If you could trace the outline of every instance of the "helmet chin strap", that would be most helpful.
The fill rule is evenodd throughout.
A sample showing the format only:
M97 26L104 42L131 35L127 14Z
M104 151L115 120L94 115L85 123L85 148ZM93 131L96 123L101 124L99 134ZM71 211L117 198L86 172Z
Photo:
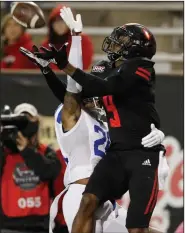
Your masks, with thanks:
M115 62L120 61L122 62L126 60L125 58L121 56L122 57L120 57L116 60L115 61Z
M117 67L120 66L126 59L122 57L118 58L114 63L116 68Z
M114 62L122 58L122 55L120 54L112 53L108 53L107 56L110 61L114 61Z
M125 58L120 55L116 60L111 60L114 64L114 66L115 68L121 65L124 61L125 60L127 60Z

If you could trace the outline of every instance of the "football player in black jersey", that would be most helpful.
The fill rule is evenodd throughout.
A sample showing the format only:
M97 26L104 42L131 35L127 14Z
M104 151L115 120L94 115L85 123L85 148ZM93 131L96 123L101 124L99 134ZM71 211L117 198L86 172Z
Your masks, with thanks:
M108 55L110 62L102 62L93 67L93 72L99 75L88 74L74 67L68 62L66 50L66 46L64 46L58 51L52 45L50 51L45 49L45 53L36 53L38 57L45 59L52 59L54 58L60 68L69 75L83 87L83 95L89 97L97 96L101 97L106 110L111 142L111 146L107 152L106 157L102 159L95 169L91 177L84 193L79 211L75 219L72 232L75 233L89 233L93 231L93 215L100 203L113 199L118 199L129 189L131 201L128 212L126 225L130 233L144 232L148 232L149 222L156 203L158 191L158 184L157 171L159 160L160 145L150 149L142 147L141 142L142 137L149 133L151 123L154 123L159 129L160 123L158 114L155 108L155 96L154 92L155 78L154 62L150 61L156 52L156 43L153 35L145 26L138 24L127 24L120 27L116 27L113 31L110 36L105 38L102 48ZM98 78L101 76L105 79Z

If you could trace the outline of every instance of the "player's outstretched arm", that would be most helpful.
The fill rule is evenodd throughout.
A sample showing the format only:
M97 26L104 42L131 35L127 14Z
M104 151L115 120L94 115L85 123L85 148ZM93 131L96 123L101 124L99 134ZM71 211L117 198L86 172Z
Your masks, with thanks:
M68 131L72 129L76 124L79 118L81 113L81 109L80 104L81 106L81 101L80 94L76 93L72 93L67 91L64 98L64 105L62 109L61 115L62 123L64 131Z
M59 69L63 70L65 73L71 77L78 83L83 87L83 94L86 96L100 96L118 94L122 94L125 90L129 89L133 79L132 77L128 77L131 75L131 67L127 67L124 71L121 69L127 77L127 78L123 78L119 71L116 77L110 78L107 80L102 80L102 79L94 75L83 72L82 70L74 67L79 67L72 63L68 60L67 49L67 43L58 50L52 45L50 45L51 50L41 47L44 53L38 52L35 53L36 57L48 60L54 59ZM71 30L78 33L82 30L82 26L80 14L75 21L72 14L70 8L66 8L61 10L61 16Z
M79 14L76 15L76 20L70 8L68 7L62 7L60 11L60 15L61 17L69 28L71 32L72 35L78 35L82 32L83 28L82 20L81 19L81 15ZM81 96L83 97L81 98L88 98L93 96L90 92L86 92L86 90L82 90ZM81 66L77 66L82 69L82 65Z
M116 94L113 92L115 92L114 85L115 87L114 81L113 83L111 79L110 81L104 80L92 74L89 74L75 67L69 63L68 63L66 67L62 70L67 74L70 75L73 79L83 87L84 94L92 97L95 96L100 96Z
M37 57L48 60L53 59L55 59L56 62L58 67L71 77L79 84L83 87L84 95L87 96L91 97L96 96L103 96L107 95L122 94L129 90L132 85L133 85L135 78L133 67L130 65L126 65L114 76L113 76L107 80L103 80L100 78L92 74L89 74L74 66L68 61L67 53L66 49L68 44L64 44L58 51L53 45L50 45L51 50L45 49L47 48L41 48L46 52L44 53L35 53Z
M65 131L69 131L77 122L81 114L81 102L80 93L82 89L82 87L78 84L69 76L67 76L67 85L66 92L64 100L64 105L62 111L62 121L63 127ZM67 24L71 31L72 37L72 41L68 60L74 65L80 68L82 68L82 55L81 40L81 36L77 35L82 31L82 27L81 16L77 15L75 20L73 15L71 9L65 7L61 9L61 13L60 14L65 23ZM51 46L53 52L56 54L57 49Z
M41 71L44 76L49 87L57 99L62 103L64 102L64 97L66 90L66 84L60 80L58 78L49 66L49 63L52 61L43 60L45 59L37 58L34 54L34 53L28 50L23 47L20 47L20 52L25 56L32 62L39 67ZM38 52L39 51L37 47L34 44L33 48L33 52Z
M77 122L81 114L81 98L80 93L82 89L82 87L75 82L70 76L67 76L67 84L66 93L64 99L64 104L61 115L63 127L65 131L68 131L74 127L74 126ZM69 56L69 60L75 65L81 68L82 68L82 57L81 40L81 36L72 36L72 42L70 51Z
M49 73L42 72L48 85L48 86L56 98L62 103L64 103L64 98L66 91L66 85L67 87L66 83L65 83L57 77L55 73L50 69L48 72Z

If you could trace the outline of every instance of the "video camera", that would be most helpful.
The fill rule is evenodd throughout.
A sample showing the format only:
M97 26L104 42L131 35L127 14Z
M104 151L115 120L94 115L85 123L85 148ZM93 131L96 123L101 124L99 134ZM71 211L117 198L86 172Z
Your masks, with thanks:
M16 139L18 131L22 131L27 125L28 124L28 120L27 116L23 114L17 115L18 114L13 114L10 107L7 105L6 104L1 112L0 119L0 142L2 146L6 145L9 149L10 146L13 150L12 146L13 147L15 147L16 143Z

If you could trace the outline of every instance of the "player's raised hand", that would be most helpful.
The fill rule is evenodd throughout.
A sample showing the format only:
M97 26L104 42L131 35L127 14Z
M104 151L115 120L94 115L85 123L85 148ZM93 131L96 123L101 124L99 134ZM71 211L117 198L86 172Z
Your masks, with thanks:
M66 49L68 44L69 43L65 43L59 50L55 48L55 46L51 44L49 44L50 49L48 49L44 47L40 47L40 49L44 52L36 52L33 54L37 56L36 57L52 62L56 63L59 69L63 69L67 66L68 62L68 58Z
M76 15L76 20L75 20L72 12L70 8L68 7L62 7L64 8L60 9L60 15L64 21L70 29L72 34L75 32L76 34L77 32L77 34L82 32L83 26L81 18L81 15L79 14Z
M45 60L41 58L39 58L33 53L35 52L39 52L38 48L34 45L33 48L33 52L30 51L23 47L19 47L21 48L19 49L21 53L25 56L32 62L36 64L41 70L48 66L51 62L54 62L51 60Z
M156 128L154 124L151 124L151 133L146 136L143 139L142 137L142 141L141 144L145 147L152 147L162 143L162 142L164 139L164 133Z

